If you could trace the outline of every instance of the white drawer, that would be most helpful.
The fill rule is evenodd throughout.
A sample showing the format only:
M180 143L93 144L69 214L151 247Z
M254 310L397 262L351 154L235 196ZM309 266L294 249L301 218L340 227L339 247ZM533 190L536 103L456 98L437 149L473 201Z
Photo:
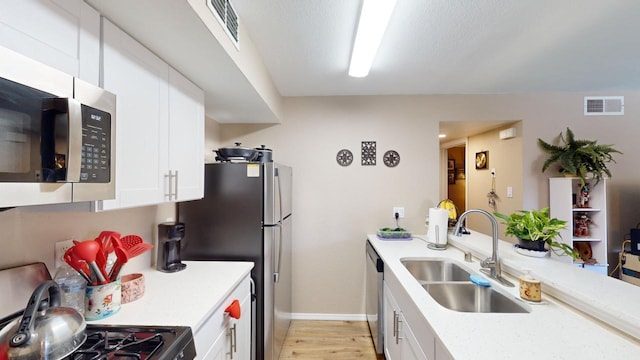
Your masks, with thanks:
M224 311L234 300L238 300L242 304L247 304L241 310L241 317L247 316L251 316L251 301L245 301L250 295L250 278L248 275L225 299L204 322L202 326L195 331L194 338L197 353L199 358L209 352L214 343L220 336L226 334L227 324L231 321L236 321L236 319L231 318Z

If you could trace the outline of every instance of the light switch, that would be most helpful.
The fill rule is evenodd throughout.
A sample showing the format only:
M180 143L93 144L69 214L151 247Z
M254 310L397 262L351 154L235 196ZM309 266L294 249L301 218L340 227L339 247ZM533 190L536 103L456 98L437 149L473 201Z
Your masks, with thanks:
M508 186L507 189L507 197L509 198L513 198L513 190L512 186Z

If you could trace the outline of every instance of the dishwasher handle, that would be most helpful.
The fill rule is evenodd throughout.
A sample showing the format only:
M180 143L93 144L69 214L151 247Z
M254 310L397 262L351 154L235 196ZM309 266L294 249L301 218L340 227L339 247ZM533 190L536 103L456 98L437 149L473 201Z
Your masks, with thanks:
M384 272L384 263L370 243L370 242L367 241L366 245L366 249L367 255L370 261L374 264L375 264L377 272L381 273Z

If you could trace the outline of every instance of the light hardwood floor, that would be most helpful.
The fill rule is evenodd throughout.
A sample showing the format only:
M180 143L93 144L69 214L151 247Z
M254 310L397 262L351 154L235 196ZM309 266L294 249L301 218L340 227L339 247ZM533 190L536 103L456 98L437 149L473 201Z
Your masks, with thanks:
M366 321L317 321L297 320L292 322L287 335L280 358L280 360L301 359L327 359L336 360L359 359L384 360L383 356L377 357Z

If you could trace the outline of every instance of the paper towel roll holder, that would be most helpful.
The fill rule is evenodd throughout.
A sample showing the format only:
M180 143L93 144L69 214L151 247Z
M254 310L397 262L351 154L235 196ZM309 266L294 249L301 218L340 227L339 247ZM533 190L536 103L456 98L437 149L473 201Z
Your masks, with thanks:
M444 242L445 243L440 243L439 238L439 226L435 224L435 234L436 240L435 238L435 243L431 243L427 244L427 248L434 250L445 250L447 247L447 243L446 238Z

